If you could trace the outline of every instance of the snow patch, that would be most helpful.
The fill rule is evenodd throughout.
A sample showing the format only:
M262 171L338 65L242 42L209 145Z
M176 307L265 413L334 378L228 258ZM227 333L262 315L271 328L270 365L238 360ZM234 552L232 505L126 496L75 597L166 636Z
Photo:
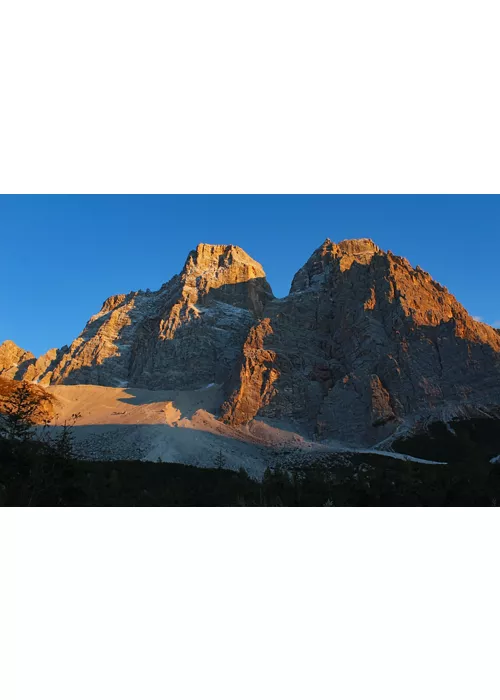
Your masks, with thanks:
M360 454L366 454L381 455L403 461L408 461L422 464L437 465L446 465L448 462L433 461L420 458L409 455L402 453L387 451L371 449L353 449L349 451L351 451Z

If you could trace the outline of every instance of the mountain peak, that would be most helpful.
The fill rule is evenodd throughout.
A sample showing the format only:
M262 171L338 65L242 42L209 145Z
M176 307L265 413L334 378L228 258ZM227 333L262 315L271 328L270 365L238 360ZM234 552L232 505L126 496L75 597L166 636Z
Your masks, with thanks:
M261 312L265 303L273 297L272 291L266 279L265 273L261 265L247 254L244 250L234 245L215 245L200 243L188 256L181 277L183 288L183 296L191 303L203 303L210 299L221 301L243 308L247 308L257 314Z
M338 243L339 250L350 255L358 255L368 253L376 253L380 252L380 248L376 245L372 239L368 238L360 238L358 239L346 239Z
M223 408L223 419L235 425L246 423L254 417L294 421L299 417L321 439L334 439L352 443L375 444L394 432L406 421L424 415L433 417L457 415L474 407L497 406L500 375L500 337L494 330L473 320L455 298L428 274L413 268L406 259L380 249L371 239L363 238L339 242L325 241L295 275L289 296L269 306L259 324L250 331L244 346L240 368Z
M290 293L303 291L309 288L315 287L325 281L330 271L335 267L342 272L349 269L354 263L368 265L376 254L382 253L381 249L369 238L351 239L346 239L336 243L327 238L321 246L315 250L307 262L296 274L292 282Z
M183 270L155 292L133 292L111 296L104 303L99 313L91 317L80 336L54 358L45 357L42 369L44 381L54 384L90 383L114 386L125 385L157 388L205 385L222 381L231 370L243 338L256 319L261 317L265 305L274 298L262 267L238 246L201 243L188 254Z
M199 273L209 272L221 268L227 268L233 266L245 268L249 278L261 277L265 277L264 271L261 265L250 256L240 247L233 245L211 244L201 243L197 245L196 249L190 252L187 258L185 268L188 272L195 271Z
M361 254L371 252L375 253L380 252L380 248L375 243L372 239L363 237L364 238L345 239L335 244L328 236L318 250L322 251L327 250L353 255Z

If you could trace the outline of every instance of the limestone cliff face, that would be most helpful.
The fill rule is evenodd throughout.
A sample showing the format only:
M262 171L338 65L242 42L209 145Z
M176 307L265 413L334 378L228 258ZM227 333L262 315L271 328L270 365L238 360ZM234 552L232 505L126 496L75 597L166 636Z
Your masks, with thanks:
M405 416L442 410L457 404L471 406L500 404L500 337L493 328L473 320L450 293L419 268L413 269L406 259L381 251L369 238L335 244L328 240L315 252L293 280L289 297L269 303L264 313L273 332L266 335L260 353L267 353L266 368L275 377L272 400L258 401L261 381L255 369L249 370L246 356L241 361L240 384L231 388L231 398L223 407L222 419L234 423L247 420L249 414L279 419L287 418L304 425L319 438L336 438L345 441L372 444L392 433ZM253 397L250 412L247 401L242 403L244 397Z
M151 388L195 388L212 383L223 383L233 369L249 330L273 295L261 266L237 246L213 246L201 244L189 255L182 273L160 290L155 313L139 324L131 349L129 372L129 385Z
M276 353L271 350L264 349L264 343L267 336L274 334L269 318L265 318L251 329L243 346L242 357L235 377L229 380L229 387L233 384L233 390L228 399L223 405L221 409L222 416L225 421L234 425L246 423L253 419L260 409L269 404L275 394L274 384L279 377L279 373L275 366L276 359Z
M156 292L133 292L110 297L70 347L54 350L37 359L9 341L0 346L0 373L7 378L26 379L43 384L95 384L156 389L198 389L212 383L223 384L224 398L220 413L221 420L237 426L259 417L283 422L310 436L362 444L374 444L393 433L404 419L500 406L500 335L492 328L474 320L449 292L418 267L414 269L407 260L382 250L369 239L349 240L335 243L327 239L295 275L288 297L275 300L261 266L237 246L200 245L190 253L182 271Z
M261 266L237 246L216 246L200 244L188 257L182 272L156 292L135 292L113 296L107 299L99 312L90 319L81 335L68 347L61 351L36 374L34 370L23 377L50 384L99 384L113 386L127 385L154 389L195 388L213 382L223 381L232 369L248 331L273 295Z

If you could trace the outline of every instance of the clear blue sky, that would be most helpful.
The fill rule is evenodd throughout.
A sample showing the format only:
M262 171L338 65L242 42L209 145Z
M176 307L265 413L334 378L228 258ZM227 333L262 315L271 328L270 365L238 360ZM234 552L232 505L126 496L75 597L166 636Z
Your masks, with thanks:
M500 324L500 196L189 196L0 196L0 238L2 263L0 281L0 342L7 338L38 355L50 348L70 343L109 295L144 288L156 289L181 269L188 252L200 242L238 244L263 265L276 296L286 295L294 273L327 236L336 242L345 238L370 237L383 249L389 249L420 266L447 287L472 314L491 324Z

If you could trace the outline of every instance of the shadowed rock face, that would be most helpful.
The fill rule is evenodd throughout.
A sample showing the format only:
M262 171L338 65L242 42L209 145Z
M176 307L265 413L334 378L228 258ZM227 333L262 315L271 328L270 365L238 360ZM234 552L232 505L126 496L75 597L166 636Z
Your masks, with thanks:
M274 299L261 266L236 246L200 245L190 253L182 271L156 292L138 292L110 297L69 348L49 352L38 360L13 344L0 346L0 370L10 377L31 379L44 384L93 384L158 389L193 389L216 383L225 385L220 418L231 425L240 425L261 417L291 422L303 432L320 439L333 438L360 444L373 444L392 434L406 417L446 415L500 404L500 335L490 327L474 320L448 291L418 267L414 269L405 259L383 251L369 239L349 240L335 243L327 239L295 275L287 298Z
M406 259L381 251L370 239L336 243L326 240L294 278L289 296L269 303L259 326L273 329L265 334L257 352L264 358L268 375L274 378L271 399L261 397L262 380L244 352L240 371L232 377L229 400L223 407L223 419L232 423L245 422L255 415L280 419L287 418L302 424L319 438L333 438L356 443L373 444L390 435L406 415L444 411L457 404L470 406L500 404L500 337L495 330L472 319L451 294L419 268L413 269ZM252 328L246 347L258 334Z

